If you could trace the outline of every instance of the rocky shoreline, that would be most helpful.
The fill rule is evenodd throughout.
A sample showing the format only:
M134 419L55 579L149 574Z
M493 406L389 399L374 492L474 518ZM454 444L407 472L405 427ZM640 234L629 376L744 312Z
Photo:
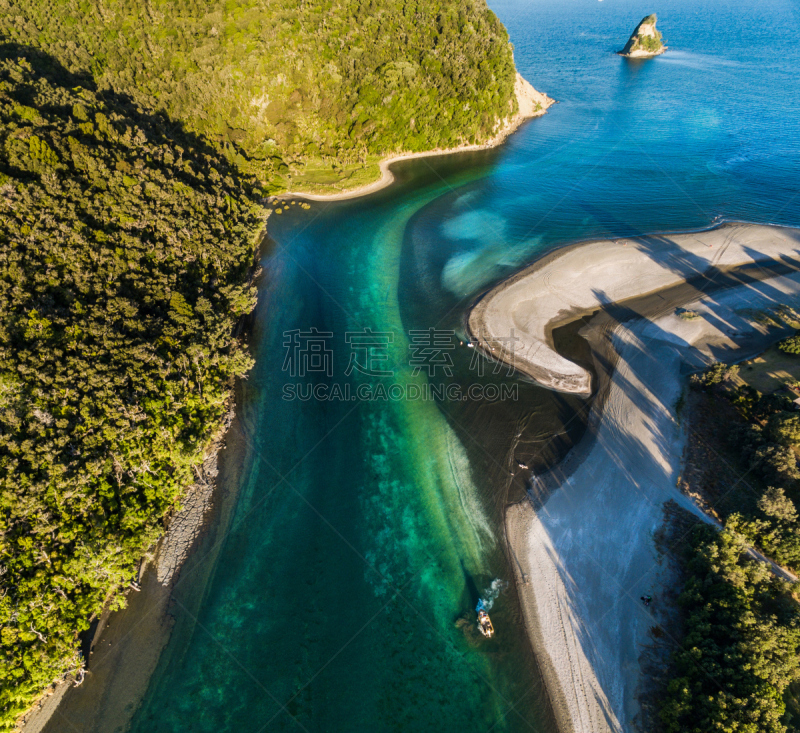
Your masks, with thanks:
M79 711L82 724L101 719L115 722L114 730L126 728L147 688L160 656L169 639L173 624L169 612L172 591L184 564L200 544L210 528L224 511L218 485L221 459L236 420L236 385L232 385L224 416L201 464L195 468L196 481L181 496L181 508L166 520L165 531L153 548L141 558L136 589L133 584L125 590L126 608L112 613L107 607L94 623L83 645L87 660L85 678L78 685L74 676L55 681L17 724L17 730L26 733L60 733L63 729L62 720L72 711ZM235 330L235 339L247 339L249 316L243 316ZM252 284L261 274L260 266L254 265L247 280ZM259 252L266 232L266 225L254 240L258 243L254 255Z
M204 461L196 470L196 482L185 491L180 510L172 516L164 533L155 548L142 559L138 576L139 589L130 588L125 591L127 607L111 614L107 609L96 622L91 638L84 647L89 653L84 681L76 687L73 676L54 683L35 706L21 721L18 728L26 733L53 732L64 730L63 722L79 711L81 725L96 731L94 720L113 720L124 727L146 691L148 683L172 629L169 607L173 587L184 564L209 526L215 502L220 455L235 417L235 402L231 399L217 438L212 442Z

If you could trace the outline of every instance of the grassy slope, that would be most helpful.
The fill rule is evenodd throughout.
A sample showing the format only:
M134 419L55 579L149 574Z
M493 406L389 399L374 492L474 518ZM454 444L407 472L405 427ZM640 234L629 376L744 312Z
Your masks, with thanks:
M295 0L160 0L144 3L134 0L65 0L57 3L40 0L0 0L0 36L24 44L35 44L53 54L72 71L90 71L100 84L129 94L143 105L161 109L218 142L240 166L256 173L271 191L308 182L317 186L349 177L365 182L357 172L371 166L370 175L377 175L376 157L396 151L413 151L488 140L498 121L514 111L514 64L506 30L482 0L431 3L418 0L320 0L298 4Z
M742 364L738 376L737 383L746 384L765 394L769 394L781 388L788 383L800 381L800 356L793 354L788 354L780 350L776 343L762 354Z

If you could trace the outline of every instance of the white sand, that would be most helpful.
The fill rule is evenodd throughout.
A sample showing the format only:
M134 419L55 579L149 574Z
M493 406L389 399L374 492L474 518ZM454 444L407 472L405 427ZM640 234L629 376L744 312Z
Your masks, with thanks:
M776 337L747 312L785 304L800 306L800 273L733 288L691 304L701 319L683 320L671 312L653 321L639 318L617 327L609 334L619 355L602 411L592 413L586 437L561 466L576 466L570 476L558 469L544 479L559 486L537 513L526 503L509 508L506 518L508 538L517 563L517 577L526 623L544 674L561 730L580 733L634 730L632 722L638 712L639 660L658 612L662 591L669 582L668 571L661 566L652 536L663 520L662 506L669 499L705 518L698 508L676 489L684 439L674 409L682 388L681 363L698 366L716 359L734 361L758 352ZM740 247L743 238L757 248L756 233L774 255L779 237L797 237L797 233L763 227L735 228L725 240L729 248ZM591 280L594 286L608 292L620 286L607 259ZM564 262L586 261L579 255L585 249L597 257L597 245L576 248ZM614 249L627 268L630 254L643 251L630 244L626 250ZM581 331L591 342L598 318ZM655 599L649 610L639 599L644 593ZM569 276L554 272L552 282L570 282ZM784 242L785 253L795 246Z
M604 240L566 249L497 286L477 304L470 314L469 328L479 347L495 358L512 364L520 371L551 389L579 394L591 393L591 376L586 370L557 354L553 348L550 333L554 324L597 309L603 304L637 296L672 286L692 277L713 273L716 267L728 267L795 254L800 250L800 230L737 223L694 234L661 235L636 239ZM518 338L511 349L510 337Z
M452 148L438 148L422 152L396 154L386 158L379 163L381 175L377 181L355 188L334 193L314 194L299 192L287 192L273 197L277 201L294 198L317 201L330 201L351 199L370 194L389 186L395 179L389 167L394 163L404 160L488 149L500 144L526 120L543 115L555 101L537 90L517 72L515 86L515 93L518 104L518 112L500 123L498 132L486 143L460 146Z

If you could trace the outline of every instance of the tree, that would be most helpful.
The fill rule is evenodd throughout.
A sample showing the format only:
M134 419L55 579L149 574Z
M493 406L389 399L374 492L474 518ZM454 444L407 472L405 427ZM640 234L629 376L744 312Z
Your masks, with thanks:
M769 516L784 522L793 523L797 521L797 512L794 504L785 494L784 489L781 488L769 487L767 491L758 501L758 508Z
M800 354L800 335L796 334L779 342L778 348L786 353L793 354Z
M250 357L231 334L237 318L254 304L247 277L263 215L256 200L260 192L203 139L187 133L163 115L144 112L125 96L98 93L39 55L5 47L11 58L0 56L0 565L0 730L11 730L17 718L52 680L81 667L77 639L108 602L113 609L125 602L118 590L127 586L142 555L152 545L220 426L234 377L249 369Z
M694 386L706 388L721 384L722 382L730 380L738 374L739 369L739 365L727 365L721 362L717 362L710 366L706 370L699 374L692 376L691 382Z
M770 417L768 424L768 432L772 440L782 445L787 446L795 445L800 443L800 414L792 412L779 412Z

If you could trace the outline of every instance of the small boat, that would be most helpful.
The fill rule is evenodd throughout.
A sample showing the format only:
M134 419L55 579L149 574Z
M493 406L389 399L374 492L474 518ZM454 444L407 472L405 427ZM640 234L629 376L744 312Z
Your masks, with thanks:
M478 627L480 631L485 637L490 638L494 635L494 629L490 618L487 612L482 610L478 614Z
M476 609L478 616L478 630L487 638L491 638L494 634L494 629L490 617L485 609L482 599Z

